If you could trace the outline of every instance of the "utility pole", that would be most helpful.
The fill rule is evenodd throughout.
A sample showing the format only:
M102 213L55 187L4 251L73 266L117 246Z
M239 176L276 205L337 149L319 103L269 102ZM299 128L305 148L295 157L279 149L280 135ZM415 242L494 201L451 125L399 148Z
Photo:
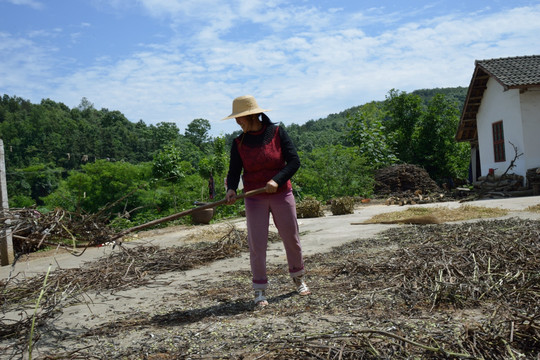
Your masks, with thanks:
M0 265L3 266L11 264L14 259L14 255L12 237L12 232L9 227L9 220L6 220L2 229L0 229ZM6 177L5 156L3 140L0 138L0 206L1 218L7 219L9 208Z

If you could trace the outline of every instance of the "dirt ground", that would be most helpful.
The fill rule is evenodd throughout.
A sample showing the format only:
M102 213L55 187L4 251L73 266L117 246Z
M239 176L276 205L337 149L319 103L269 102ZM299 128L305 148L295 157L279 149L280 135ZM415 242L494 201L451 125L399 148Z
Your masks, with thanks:
M50 283L57 274L77 271L85 277L84 285L69 287L43 302L37 314L47 314L36 321L32 344L32 359L334 359L440 358L540 358L540 341L537 337L539 312L532 311L522 294L519 305L528 311L516 315L499 299L508 297L500 290L509 278L525 278L525 272L503 274L498 278L496 259L510 251L473 259L468 255L484 253L476 250L464 255L450 245L430 246L451 234L450 242L459 238L481 239L483 231L490 240L501 234L516 240L538 237L539 213L527 211L527 207L540 204L539 196L474 202L475 206L508 208L509 214L499 219L432 225L402 225L384 224L350 225L384 212L404 210L407 206L366 205L358 207L353 214L298 220L312 296L298 297L288 276L284 249L280 242L270 242L268 251L269 287L269 306L261 310L253 306L248 253L241 249L220 260L187 266L204 244L218 244L225 234L242 234L245 224L242 218L204 226L182 226L144 232L124 243L123 248L108 246L88 250L80 257L58 252L22 259L14 266L0 269L1 279L20 287L50 270ZM0 359L29 358L29 328L37 298L31 295L15 306L4 301L2 317L4 328L26 319L16 336L5 331L0 338ZM94 286L97 282L113 281L113 270L120 271L125 281L116 287ZM429 273L429 257L443 260L448 272ZM487 287L456 278L481 278L482 269L491 281ZM534 248L523 257L537 263L538 245ZM457 201L414 206L435 206L460 207ZM456 284L451 291L440 291L448 283ZM171 251L187 246L188 252L175 253ZM501 324L495 326L496 319L511 319ZM123 262L111 262L113 256L121 257ZM519 316L528 317L526 322L519 322ZM494 349L491 357L486 349ZM213 248L217 254L222 248Z

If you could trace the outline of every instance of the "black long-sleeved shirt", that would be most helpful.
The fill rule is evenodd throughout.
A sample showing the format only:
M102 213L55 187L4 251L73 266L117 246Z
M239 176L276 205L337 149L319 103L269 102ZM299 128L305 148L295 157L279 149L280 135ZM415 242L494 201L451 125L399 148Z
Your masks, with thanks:
M282 127L273 124L269 124L256 132L243 133L234 140L231 149L231 153L229 171L227 178L227 188L236 191L241 174L242 175L245 191L248 191L259 188L264 187L269 180L274 180L279 186L278 191L283 191L287 189L291 189L290 179L296 172L300 166L300 161L295 147L287 133Z

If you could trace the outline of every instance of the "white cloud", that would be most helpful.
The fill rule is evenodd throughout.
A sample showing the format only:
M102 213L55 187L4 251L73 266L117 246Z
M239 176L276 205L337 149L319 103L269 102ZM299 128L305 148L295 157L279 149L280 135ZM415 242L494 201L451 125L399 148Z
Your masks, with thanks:
M28 37L31 38L55 38L59 36L62 32L62 29L58 28L53 29L49 31L50 30L42 30L44 29L38 30L33 30L28 33Z
M40 94L50 91L50 78L47 77L54 71L52 69L54 65L51 56L57 50L52 47L41 46L32 40L13 36L7 33L0 33L0 91L6 89L10 89L9 94L24 97L34 93Z
M15 5L19 5L28 6L34 9L39 10L44 8L43 2L42 4L41 2L34 0L8 0L6 1Z
M160 17L169 17L179 15L183 15L187 17L202 18L207 14L210 16L217 14L222 9L228 6L225 2L217 0L140 0L139 2L143 8L147 10L151 16Z
M141 0L140 4L151 16L169 18L179 30L185 25L195 37L186 39L182 31L165 43L145 44L144 50L119 58L103 57L95 61L93 66L60 74L54 71L66 59L54 59L57 51L27 39L15 38L8 34L0 35L0 88L27 89L14 95L48 97L74 107L86 96L97 108L104 107L121 111L132 121L143 119L147 124L173 120L182 129L196 117L211 120L214 133L236 131L233 123L218 121L229 113L232 99L241 94L254 94L262 106L274 109L270 117L276 121L301 123L374 100L382 100L391 88L407 91L423 88L454 86L468 86L476 59L539 54L540 6L521 7L505 11L470 14L448 14L443 17L421 18L396 26L400 17L408 18L411 14L384 14L381 9L372 9L358 14L339 9L326 11L313 7L295 7L284 1L267 2L246 0L231 2L212 0L194 1ZM377 32L371 27L384 15L387 22ZM116 7L126 6L122 0L114 2Z

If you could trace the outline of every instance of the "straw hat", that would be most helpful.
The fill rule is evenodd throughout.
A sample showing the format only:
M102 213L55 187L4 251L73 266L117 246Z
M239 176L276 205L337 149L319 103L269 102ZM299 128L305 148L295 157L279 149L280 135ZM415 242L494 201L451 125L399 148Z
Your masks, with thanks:
M259 107L254 97L250 95L246 95L238 97L233 100L232 109L232 113L228 116L222 119L223 120L244 116L252 114L258 114L267 111L272 111L267 109L263 109Z

